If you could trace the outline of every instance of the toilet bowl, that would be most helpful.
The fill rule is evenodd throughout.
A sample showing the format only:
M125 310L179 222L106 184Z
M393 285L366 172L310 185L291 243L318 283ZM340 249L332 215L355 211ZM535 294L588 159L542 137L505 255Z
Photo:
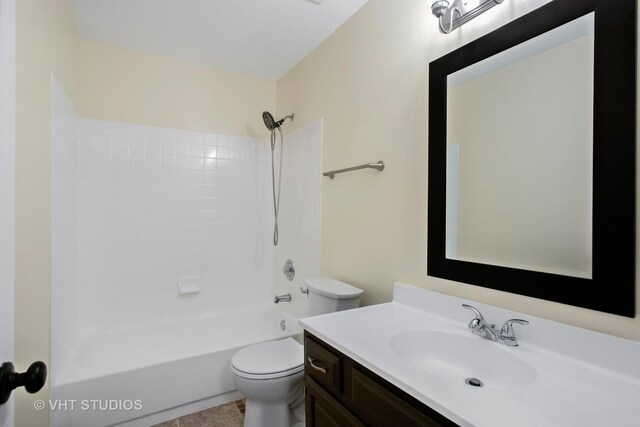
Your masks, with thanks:
M232 357L231 366L234 381L239 391L247 397L244 427L286 427L304 425L304 395L303 391L304 365L304 346L291 338L261 343L242 348ZM309 315L317 315L359 307L359 300L363 291L348 284L329 278L306 279L309 297Z
M291 420L291 410L290 405L295 402L304 402L300 398L303 392L303 386L304 366L303 362L304 352L303 346L292 338L288 338L281 340L261 343L249 346L237 352L232 358L231 367L235 384L246 397L245 427L289 427L293 423L302 420Z

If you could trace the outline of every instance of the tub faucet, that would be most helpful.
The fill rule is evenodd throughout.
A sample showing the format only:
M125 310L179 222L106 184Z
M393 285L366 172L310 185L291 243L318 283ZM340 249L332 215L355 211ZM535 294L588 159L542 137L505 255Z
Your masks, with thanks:
M276 295L274 299L274 303L285 302L290 302L292 298L291 294L289 293L282 295Z
M498 343L513 347L518 346L513 327L514 323L525 325L529 324L528 321L520 319L511 319L506 321L500 330L497 329L495 324L488 324L480 312L472 306L465 304L461 306L474 312L475 316L468 325L472 332L474 334Z

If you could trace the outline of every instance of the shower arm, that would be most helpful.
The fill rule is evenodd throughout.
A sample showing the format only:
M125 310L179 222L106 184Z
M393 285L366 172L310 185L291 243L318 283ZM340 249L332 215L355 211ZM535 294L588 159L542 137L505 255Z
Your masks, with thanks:
M287 119L294 120L295 114L293 113L286 116L285 116L278 121L276 123L278 129L280 129L280 127Z
M290 114L286 116L285 116L280 120L284 122L285 120L289 119L294 120L295 114L293 113L291 114Z

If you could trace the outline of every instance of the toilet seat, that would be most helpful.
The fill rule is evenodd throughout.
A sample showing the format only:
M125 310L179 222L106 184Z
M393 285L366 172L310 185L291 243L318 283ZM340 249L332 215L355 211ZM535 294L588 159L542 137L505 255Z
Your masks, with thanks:
M241 377L249 379L259 379L263 380L280 378L296 374L304 369L304 346L291 338L261 343L249 346L235 353L231 361L231 366L233 373Z

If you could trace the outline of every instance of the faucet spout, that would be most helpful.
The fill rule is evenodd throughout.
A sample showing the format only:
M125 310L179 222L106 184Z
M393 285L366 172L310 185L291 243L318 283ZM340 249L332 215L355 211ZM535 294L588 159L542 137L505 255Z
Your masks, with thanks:
M280 295L276 295L274 298L274 303L285 302L290 302L292 299L292 297L290 293L286 293L288 294Z
M499 332L495 329L495 324L491 324L483 323L477 327L477 334L492 341L499 341Z

